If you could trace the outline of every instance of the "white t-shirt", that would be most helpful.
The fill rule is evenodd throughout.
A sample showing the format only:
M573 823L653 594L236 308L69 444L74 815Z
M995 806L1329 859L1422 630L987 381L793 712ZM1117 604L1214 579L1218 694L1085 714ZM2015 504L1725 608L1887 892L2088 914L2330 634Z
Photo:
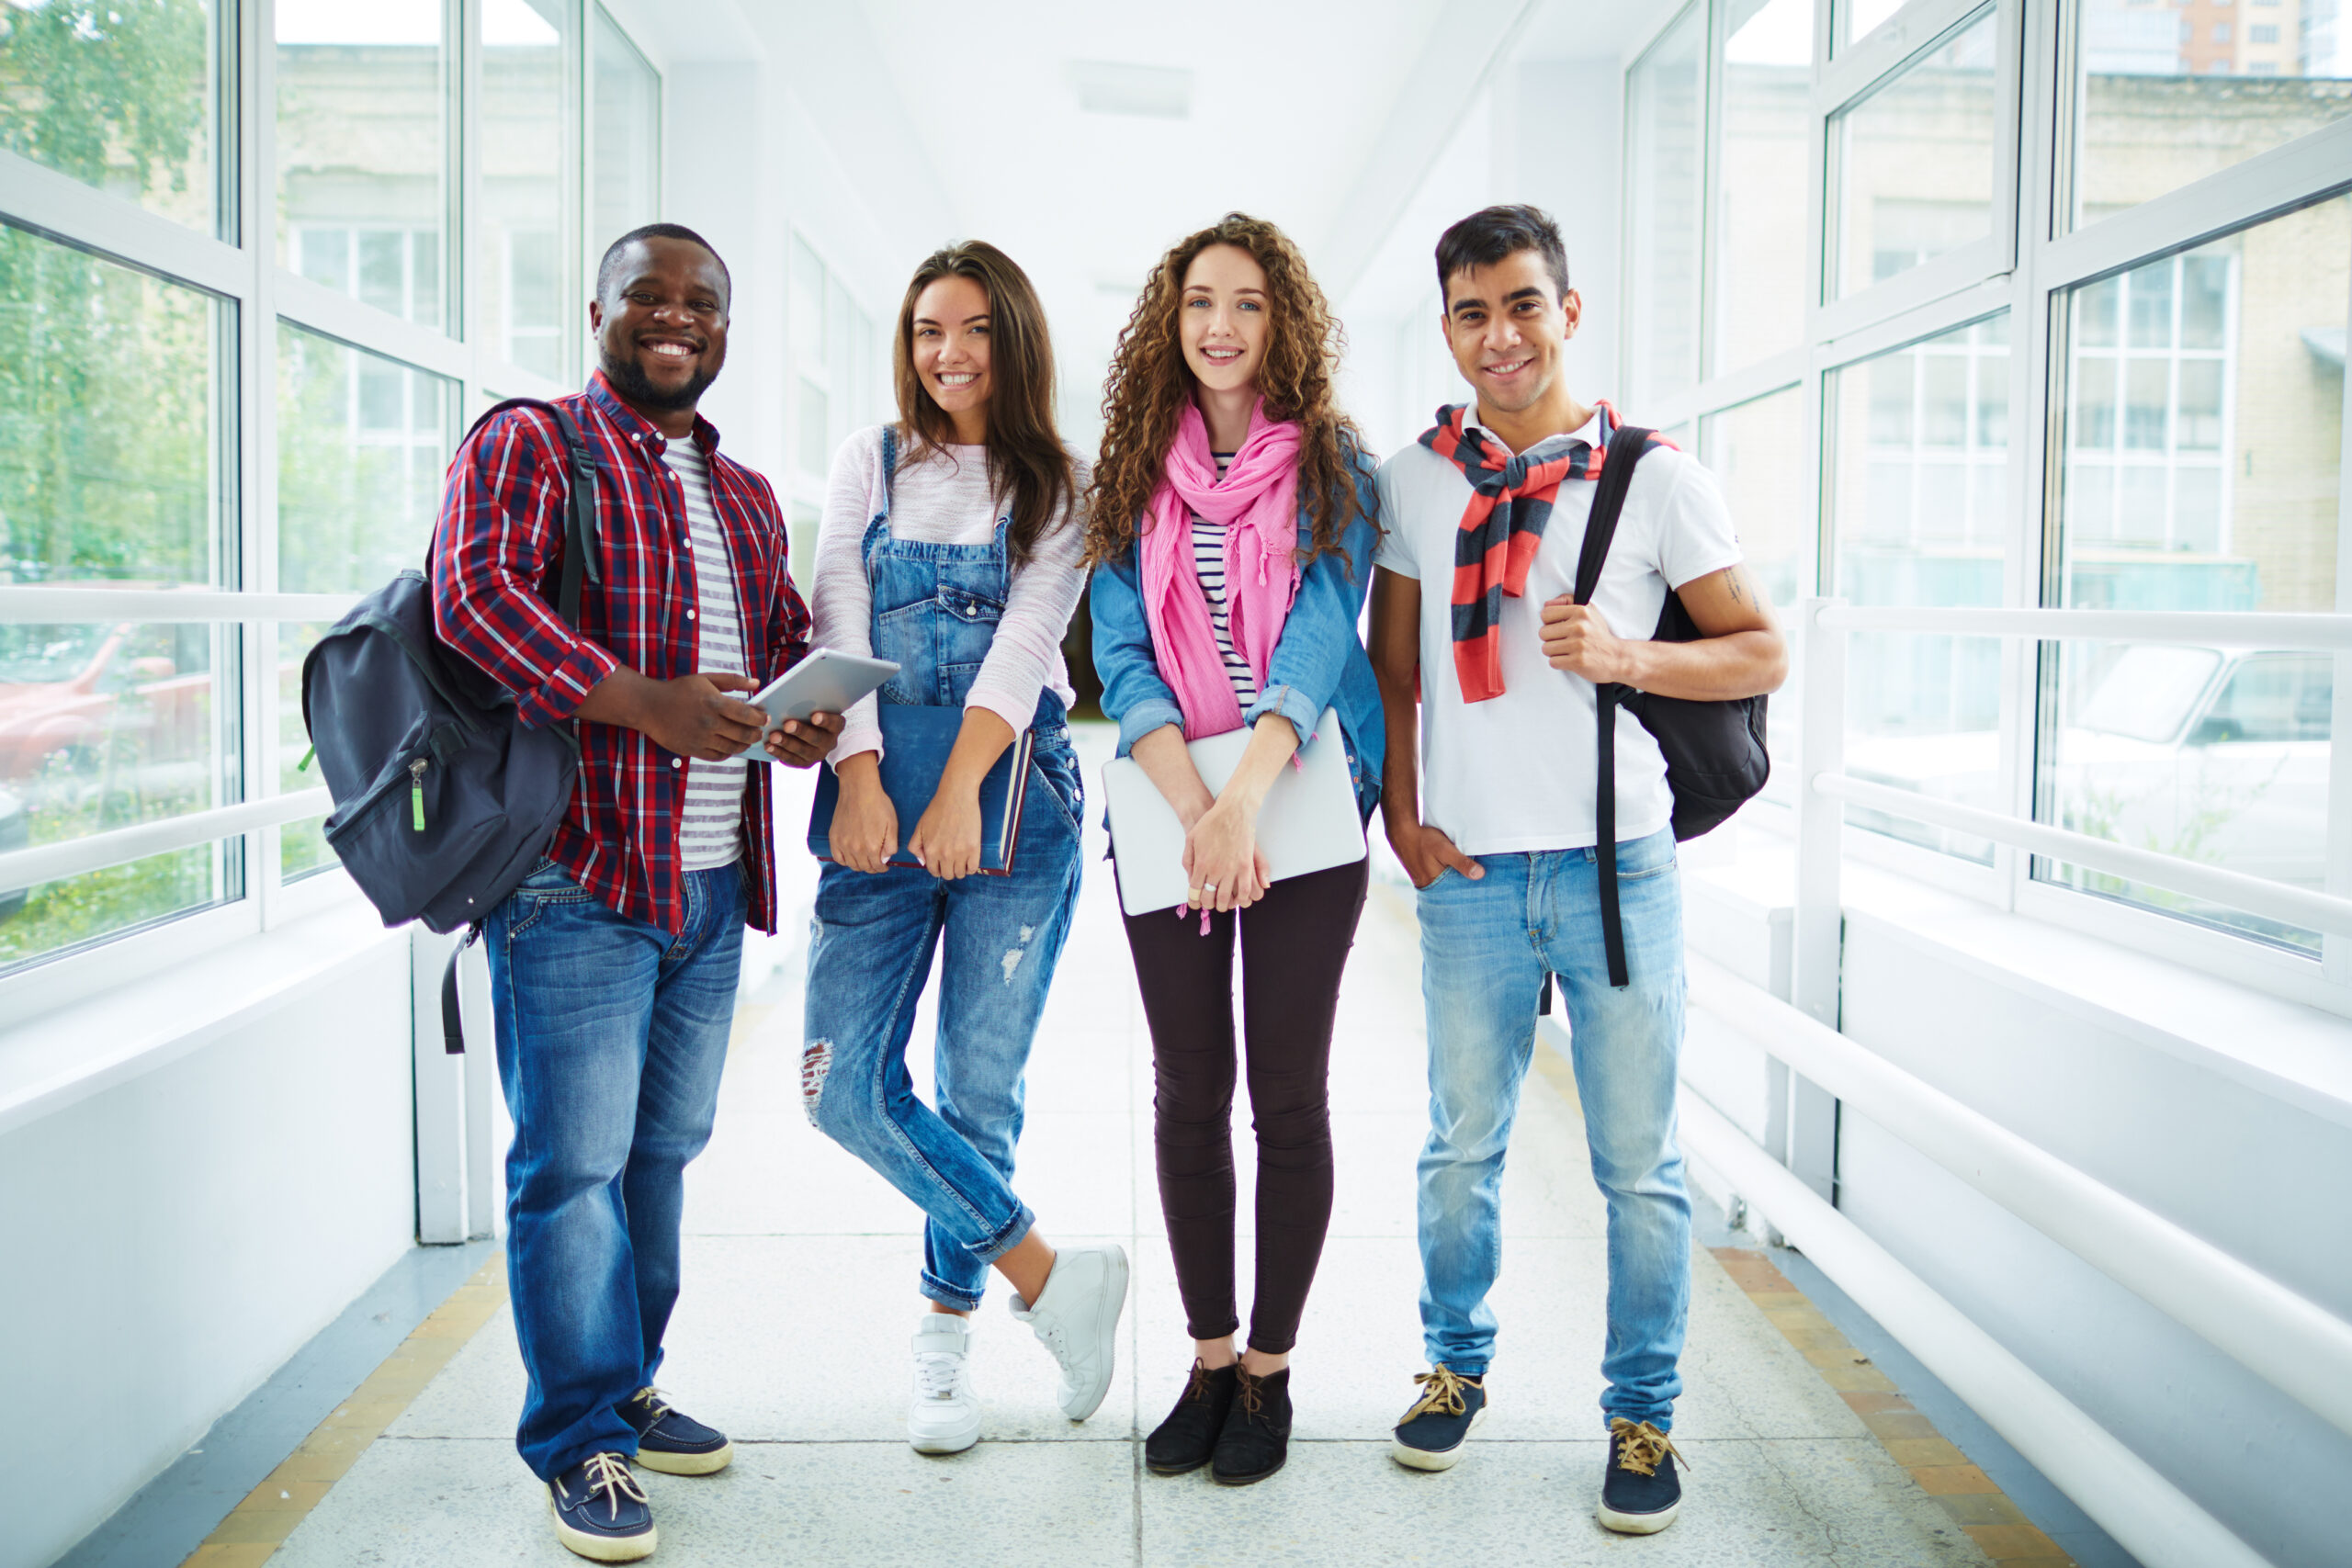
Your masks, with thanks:
M1500 601L1502 694L1476 704L1464 702L1454 663L1451 604L1455 538L1473 488L1452 463L1417 442L1384 462L1378 475L1384 529L1375 564L1422 582L1420 624L1422 821L1443 830L1468 855L1589 848L1596 843L1597 724L1592 683L1550 667L1541 648L1541 612L1547 600L1570 593L1597 480L1563 480L1521 597ZM1619 637L1647 639L1656 628L1667 592L1739 562L1743 557L1716 479L1699 461L1674 448L1653 446L1637 467L1591 604ZM1616 838L1627 843L1668 827L1673 806L1659 747L1636 717L1620 708L1616 723ZM1544 457L1598 434L1598 414L1573 436L1551 436L1530 451Z

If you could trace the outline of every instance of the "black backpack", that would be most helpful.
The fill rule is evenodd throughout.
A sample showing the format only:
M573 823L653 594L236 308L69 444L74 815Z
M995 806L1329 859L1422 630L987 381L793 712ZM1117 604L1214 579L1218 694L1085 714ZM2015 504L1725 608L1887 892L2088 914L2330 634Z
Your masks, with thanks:
M1762 789L1769 777L1765 695L1715 702L1668 698L1612 682L1598 685L1597 850L1605 953L1611 986L1628 984L1617 890L1614 780L1615 709L1621 705L1634 715L1660 745L1673 801L1672 828L1678 842L1704 833L1719 825ZM1636 465L1655 431L1621 424L1611 439L1593 500L1575 581L1574 601L1588 604L1597 586ZM1669 588L1652 640L1686 643L1702 637L1678 596Z
M436 637L430 583L424 572L412 569L360 601L310 650L302 668L303 715L317 762L336 807L324 824L325 840L389 927L418 919L435 933L470 928L444 969L444 1045L451 1054L464 1050L456 988L457 962L486 918L539 861L572 800L580 752L572 726L524 727L511 694ZM583 576L596 580L596 480L593 457L568 412L539 400L514 399L489 410L467 434L469 443L489 419L509 409L532 406L553 413L569 455L569 520L557 609L576 628Z

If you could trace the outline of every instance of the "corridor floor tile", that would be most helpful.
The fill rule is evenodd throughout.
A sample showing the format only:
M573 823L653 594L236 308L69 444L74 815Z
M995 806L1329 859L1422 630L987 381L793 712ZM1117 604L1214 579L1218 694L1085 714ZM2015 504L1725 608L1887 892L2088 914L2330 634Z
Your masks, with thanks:
M661 1385L681 1408L743 1441L902 1443L910 1361L909 1343L922 1307L912 1285L921 1248L917 1237L689 1237L681 1260L687 1283L667 1337ZM1133 1435L1132 1316L1121 1325L1120 1370L1102 1407L1087 1423L1070 1423L1055 1404L1056 1370L1027 1327L1010 1317L999 1286L976 1315L973 1376L985 1402L984 1436L990 1441L1127 1441ZM510 1314L503 1310L390 1429L396 1438L511 1440L526 1388ZM1140 1271L1134 1286L1141 1295L1173 1293L1168 1275Z
M1134 1562L1134 1457L1125 1445L989 1444L945 1462L916 1456L902 1444L743 1444L729 1471L707 1479L639 1474L653 1503L662 1546L654 1562L720 1568L832 1563L865 1568L1057 1568ZM503 1440L410 1440L379 1441L270 1559L271 1568L579 1568L580 1562L554 1540L542 1489Z
M1452 1565L1473 1560L1482 1568L1562 1568L1639 1561L1643 1568L1963 1568L1983 1562L1972 1542L1923 1498L1905 1507L1896 1491L1908 1481L1865 1439L1848 1445L1852 1452L1804 1453L1793 1463L1781 1457L1781 1444L1692 1441L1682 1512L1669 1529L1649 1538L1625 1538L1605 1530L1592 1518L1606 1443L1491 1441L1482 1429L1459 1466L1436 1475L1406 1470L1389 1459L1386 1443L1328 1442L1295 1445L1283 1472L1248 1489L1219 1488L1201 1475L1143 1480L1142 1557L1147 1563L1204 1563Z

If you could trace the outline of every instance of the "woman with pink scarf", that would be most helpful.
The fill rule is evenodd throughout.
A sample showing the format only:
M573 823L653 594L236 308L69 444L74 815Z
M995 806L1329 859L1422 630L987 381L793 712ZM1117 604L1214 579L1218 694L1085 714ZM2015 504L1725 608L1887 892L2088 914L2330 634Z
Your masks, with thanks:
M1357 629L1377 536L1372 460L1333 398L1340 329L1294 244L1271 224L1236 213L1177 244L1152 272L1115 352L1105 398L1106 429L1088 499L1094 660L1121 743L1163 795L1184 828L1188 905L1125 919L1155 1052L1155 1146L1161 1198L1194 1359L1173 1411L1147 1441L1152 1472L1177 1475L1207 1465L1217 1483L1249 1484L1282 1468L1292 1425L1289 1360L1329 1219L1334 1184L1326 1078L1340 982L1366 894L1366 861L1271 882L1255 838L1258 814L1272 784L1304 747L1343 747L1361 819L1376 805L1385 734L1376 684ZM1237 1069L1233 968L1238 947L1249 1090L1258 1144L1255 1281L1247 1346L1237 1350L1235 1182L1229 1122ZM1247 728L1248 749L1221 794L1209 793L1185 742ZM1337 710L1339 733L1317 733L1326 710Z

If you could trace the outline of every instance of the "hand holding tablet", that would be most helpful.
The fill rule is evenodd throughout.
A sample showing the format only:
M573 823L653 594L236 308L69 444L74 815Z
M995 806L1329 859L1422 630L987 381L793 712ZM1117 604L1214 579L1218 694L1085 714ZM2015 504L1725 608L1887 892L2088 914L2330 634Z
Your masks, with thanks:
M789 720L805 720L817 712L837 715L886 682L900 668L896 662L819 648L813 649L787 671L748 700L769 716L763 735ZM757 741L738 754L748 757L763 751Z

